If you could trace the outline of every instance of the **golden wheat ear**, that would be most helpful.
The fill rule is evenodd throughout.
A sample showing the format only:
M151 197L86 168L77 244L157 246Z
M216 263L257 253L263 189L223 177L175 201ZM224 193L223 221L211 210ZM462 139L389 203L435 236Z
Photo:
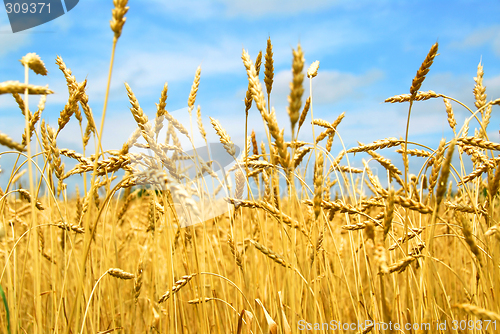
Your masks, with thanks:
M433 63L434 59L437 55L438 47L437 41L431 48L428 53L424 61L417 72L415 77L412 82L410 89L410 93L412 97L415 97L423 82L430 69L430 68Z
M293 50L293 56L292 71L293 75L292 82L290 85L290 94L288 98L289 103L288 112L290 118L292 130L292 133L298 120L300 116L300 110L302 102L302 96L304 91L303 84L304 74L302 73L304 64L304 55L301 47L299 43L297 50Z

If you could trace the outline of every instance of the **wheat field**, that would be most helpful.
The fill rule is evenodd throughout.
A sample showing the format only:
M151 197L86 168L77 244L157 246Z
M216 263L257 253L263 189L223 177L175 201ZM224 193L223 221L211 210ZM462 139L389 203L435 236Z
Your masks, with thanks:
M480 62L474 82L475 105L469 107L453 97L420 89L438 53L438 43L432 45L405 94L386 98L385 103L404 103L409 107L405 138L388 137L351 148L343 147L342 120L350 114L332 115L330 120L314 118L312 81L321 74L319 61L304 69L304 52L299 44L293 51L288 112L290 123L278 125L277 114L286 112L270 106L274 76L272 39L254 59L244 49L241 58L249 80L243 107L247 122L239 125L246 139L241 152L228 135L224 119L203 120L200 106L195 105L202 67L197 68L187 103L191 124L181 124L166 110L168 85L160 92L155 115L146 116L131 86L124 82L137 129L121 147L104 152L102 140L114 54L128 9L126 0L114 0L111 28L114 35L107 88L101 119L96 119L90 105L86 80L78 81L60 56L55 59L66 80L69 98L56 123L50 124L44 117L45 101L51 98L51 88L29 84L29 76L47 74L43 59L31 52L20 60L25 69L25 80L0 82L0 94L11 94L20 108L19 122L25 125L17 140L0 132L1 156L14 156L16 161L0 191L1 276L0 331L4 333L418 333L495 333L500 328L500 214L499 205L500 170L499 145L488 138L487 129L492 111L500 99L487 99ZM408 139L412 105L439 98L454 137L429 147ZM57 139L69 121L80 123L82 149L78 152L58 146ZM249 112L260 114L266 134L260 139L247 125ZM221 153L205 152L210 145L206 132L217 133ZM463 108L470 112L463 125L456 123L453 108ZM398 153L404 168L383 156L389 149ZM300 129L310 127L314 140L303 142ZM362 169L350 166L353 155L364 156ZM204 137L206 147L196 148L192 139L195 135ZM80 189L68 189L67 180L80 178ZM222 154L232 163L227 169L219 168ZM182 147L179 138L188 139L192 147ZM36 110L30 110L30 102L39 101ZM284 128L291 131L291 138L284 136Z

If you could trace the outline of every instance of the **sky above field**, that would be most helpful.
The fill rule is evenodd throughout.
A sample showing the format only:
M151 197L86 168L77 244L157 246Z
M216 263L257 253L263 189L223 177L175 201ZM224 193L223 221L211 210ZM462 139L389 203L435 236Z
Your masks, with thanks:
M285 128L285 136L290 136L288 116L286 110L291 74L292 51L300 43L305 54L306 68L314 61L320 60L319 74L312 82L314 116L333 122L344 110L347 114L338 129L347 148L357 145L357 141L366 143L382 138L404 136L408 109L408 104L384 104L384 98L409 92L412 79L433 43L439 42L439 53L421 89L434 91L456 98L474 109L473 87L478 63L482 62L485 74L484 81L489 100L500 97L500 1L396 1L260 0L195 0L171 1L138 0L129 2L129 10L122 35L118 42L103 140L105 149L119 149L135 127L124 84L130 85L147 115L152 119L164 82L169 84L167 109L188 127L187 99L196 69L201 64L201 80L196 104L200 104L206 129L213 141L218 140L209 122L208 116L218 119L237 145L243 146L245 113L243 101L248 83L241 57L242 49L247 49L253 60L261 49L264 53L268 36L273 42L275 78L271 104L275 107L280 127ZM24 71L18 60L29 52L38 53L50 71L47 78L31 74L30 83L48 85L56 93L48 97L44 117L54 128L68 95L64 77L55 64L56 55L60 55L79 81L88 80L87 90L96 121L100 123L106 86L113 34L109 26L113 5L111 0L84 0L65 15L41 26L13 34L5 11L0 9L0 81L24 80ZM441 137L451 139L453 134L448 125L443 102L439 100L415 103L410 124L410 140L436 148ZM0 130L20 142L24 121L12 96L2 95L0 99ZM58 145L82 152L79 123L73 118L58 138ZM249 129L255 129L259 141L265 138L262 120L254 106L250 112ZM499 142L500 111L495 106L489 129L490 139ZM459 129L470 112L457 104L453 104ZM305 125L301 139L311 141L311 127ZM342 147L337 137L332 150L335 157ZM39 99L31 97L30 108L35 109ZM304 101L309 91L309 82L306 78ZM397 159L393 153L384 154Z

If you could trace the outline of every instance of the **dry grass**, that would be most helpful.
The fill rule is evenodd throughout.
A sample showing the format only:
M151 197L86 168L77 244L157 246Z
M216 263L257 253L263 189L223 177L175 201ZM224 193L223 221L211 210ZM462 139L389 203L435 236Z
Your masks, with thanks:
M196 118L186 127L166 111L168 84L163 86L152 124L129 85L125 84L137 129L120 149L102 152L101 143L106 106L105 102L100 130L96 127L86 91L86 81L78 82L60 57L55 58L68 86L69 98L56 124L50 125L43 115L49 88L11 81L0 83L0 94L12 94L23 114L27 128L15 138L22 138L21 144L0 132L0 145L7 147L3 153L19 157L7 184L0 188L1 287L0 332L14 333L293 333L301 330L301 323L319 324L321 333L331 321L367 324L351 332L366 333L385 333L377 323L417 324L430 323L430 333L438 333L437 324L474 323L471 333L496 333L500 324L500 256L499 197L500 177L500 158L494 156L500 145L485 136L492 111L500 100L488 101L483 81L484 71L479 63L474 89L477 124L474 137L468 135L471 117L460 128L450 103L457 100L432 91L418 92L437 54L437 44L433 45L411 84L410 94L394 95L385 102L419 104L431 98L441 98L454 139L428 147L390 136L345 150L340 143L344 113L327 121L312 117L312 89L304 96L304 54L300 45L294 50L288 112L292 137L288 138L275 114L287 112L272 108L271 95L274 76L272 44L269 38L264 56L260 51L254 64L245 50L241 56L248 75L248 88L242 108L249 117L253 102L265 126L264 139L252 130L243 153L237 157L234 143L220 122L211 117L212 131L236 163L225 175L215 169L213 159L202 161L195 150L188 154L181 146L178 134L194 139L193 121L206 144L208 139L199 105L196 110ZM58 146L57 136L74 117L80 124L82 136L81 153ZM114 36L110 73L113 66L114 49L124 27L127 1L115 1L111 25ZM194 110L202 73L197 67L187 103L189 114ZM36 73L45 74L42 59L29 53L21 63ZM308 114L314 129L323 130L308 142L298 136ZM83 195L65 185L69 177L85 179ZM26 102L27 94L42 94L37 111L32 114ZM355 168L348 163L353 154L365 156L363 169ZM317 61L306 71L309 79L322 75ZM382 149L398 152L403 161L388 160ZM258 74L263 60L267 100ZM130 153L132 147L152 150L153 155ZM21 169L23 163L35 155L27 175ZM211 195L220 191L225 192L223 204ZM492 320L489 328L479 329L477 323ZM94 155L86 153L87 144L94 143ZM20 186L28 176L29 190ZM384 170L376 176L374 165ZM196 173L188 173L189 162ZM410 167L419 175L409 175Z

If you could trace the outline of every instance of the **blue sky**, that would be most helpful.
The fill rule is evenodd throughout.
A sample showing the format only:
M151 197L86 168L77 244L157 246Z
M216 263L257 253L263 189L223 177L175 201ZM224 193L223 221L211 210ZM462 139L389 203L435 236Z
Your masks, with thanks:
M167 109L184 124L188 125L187 100L197 66L202 65L201 80L196 104L200 104L207 131L213 140L218 140L208 121L208 116L218 119L235 142L241 145L244 140L244 98L247 86L246 72L241 60L242 47L248 50L253 60L261 49L264 53L268 36L273 42L275 74L272 103L276 110L280 127L284 127L289 136L289 124L286 110L291 74L292 49L300 42L305 54L306 67L315 60L320 60L319 75L313 80L314 116L331 122L345 110L346 116L338 129L347 147L387 137L404 136L408 104L383 104L384 99L394 95L408 93L411 81L433 43L439 41L439 53L422 88L455 97L473 108L473 81L480 59L484 67L486 92L489 100L500 97L500 1L359 1L235 0L131 1L122 35L118 43L103 141L105 149L119 149L135 127L124 85L125 81L129 83L146 113L152 119L164 82L169 84ZM49 86L57 93L48 97L44 117L54 126L68 96L64 78L55 63L56 56L60 54L79 82L88 79L87 90L96 121L100 122L113 36L108 22L111 18L112 0L82 0L72 11L54 21L13 35L5 10L0 10L0 81L15 80L23 81L24 70L18 60L27 53L36 52L44 61L50 73L47 77L31 75L31 83ZM436 148L442 136L451 139L453 134L448 125L442 100L417 103L412 113L410 139ZM24 119L11 96L0 96L0 130L20 142ZM74 117L58 138L59 146L82 151L78 123ZM498 108L494 108L489 130L491 140L498 142L500 121ZM253 107L250 113L250 128L255 128L259 141L264 139L261 118ZM454 104L459 128L467 114L464 109ZM311 140L311 128L305 125L302 140ZM336 139L333 149L334 156L342 148ZM38 101L33 97L29 105L34 109ZM385 152L381 153L394 159L398 156Z

